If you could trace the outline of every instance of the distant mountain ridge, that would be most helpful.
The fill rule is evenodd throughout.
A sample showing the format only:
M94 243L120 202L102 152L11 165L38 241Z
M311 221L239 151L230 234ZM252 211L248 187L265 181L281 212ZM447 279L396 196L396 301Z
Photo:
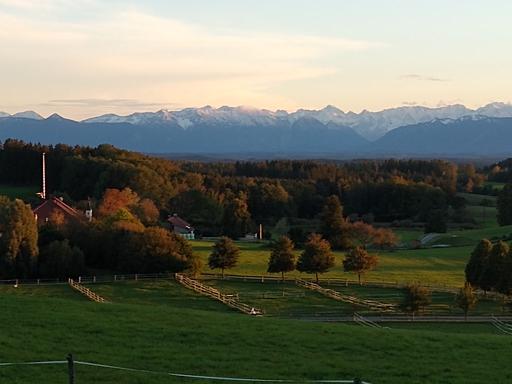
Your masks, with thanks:
M0 117L0 140L14 138L46 144L91 145L109 143L118 147L147 153L202 154L271 154L278 157L316 157L325 155L338 157L441 156L492 156L512 153L512 105L503 103L494 103L475 110L460 106L436 108L414 107L402 107L378 112L344 113L331 105L319 111L300 110L295 112L259 110L245 107L189 108L179 111L166 111L135 113L128 116L105 115L78 122L54 114L46 118L29 111L18 114ZM360 133L363 125L367 131L387 132L372 142Z
M291 124L303 118L313 118L326 125L331 124L331 128L338 126L349 127L367 140L373 141L383 136L388 132L398 127L428 122L438 119L456 119L467 116L508 117L512 117L512 104L494 102L474 110L458 104L434 108L419 106L407 106L372 112L364 110L360 113L344 112L336 107L330 105L320 110L310 110L300 109L294 112L289 112L281 110L275 111L245 107L227 107L213 108L209 106L198 108L187 108L177 111L162 110L155 112L138 112L125 116L121 116L114 114L108 114L82 120L86 123L126 123L145 126L150 125L175 126L185 130L191 127L199 125L215 125L220 124L252 127L259 126L277 126L285 124ZM37 119L44 119L33 111L26 111L12 116ZM10 116L0 112L0 117Z

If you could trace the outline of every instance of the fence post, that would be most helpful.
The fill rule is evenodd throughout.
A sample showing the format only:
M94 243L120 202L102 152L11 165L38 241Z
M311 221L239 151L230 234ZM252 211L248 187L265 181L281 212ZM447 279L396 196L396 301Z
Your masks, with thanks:
M93 276L93 282L96 283L96 276Z
M138 274L135 274L135 281L138 281Z
M117 275L114 275L114 283L117 279Z
M72 354L68 354L67 359L66 357L68 364L68 370L69 384L74 384L75 382L74 378L75 378L74 360Z
M40 285L40 279L37 279L37 285Z
M78 279L78 283L81 283L81 276L79 276Z

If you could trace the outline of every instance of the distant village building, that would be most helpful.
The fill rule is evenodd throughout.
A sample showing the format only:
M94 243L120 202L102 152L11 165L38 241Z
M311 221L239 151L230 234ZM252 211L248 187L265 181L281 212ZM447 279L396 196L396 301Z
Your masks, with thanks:
M187 222L181 218L176 214L174 214L168 217L168 222L170 223L171 229L174 233L184 237L189 240L195 239L194 228Z
M45 200L33 210L38 225L43 225L50 222L54 224L59 225L75 220L82 220L86 217L81 213L64 202L62 198L52 197Z

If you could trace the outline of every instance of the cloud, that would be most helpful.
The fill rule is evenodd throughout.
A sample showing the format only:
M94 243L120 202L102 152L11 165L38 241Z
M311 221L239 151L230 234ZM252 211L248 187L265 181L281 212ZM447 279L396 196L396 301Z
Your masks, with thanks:
M171 107L179 105L175 103L161 102L147 102L139 100L131 99L98 99L90 98L88 99L65 99L51 100L46 103L41 104L47 106L53 106L60 107L64 106L79 107L127 107L131 108L144 107L156 107L164 105Z
M399 79L408 80L428 81L435 82L447 82L451 80L443 78L428 76L426 76L418 74L406 74L399 77L401 78Z
M153 103L146 100L180 100L180 104L193 105L198 102L215 105L236 104L263 106L279 105L285 108L295 106L292 101L271 91L280 84L308 79L314 79L339 73L340 57L381 47L378 42L328 36L294 35L279 33L253 33L245 31L207 28L202 25L154 15L129 7L109 7L103 4L94 7L105 7L97 15L77 18L51 16L52 12L43 13L45 17L30 13L3 11L0 6L0 45L2 49L2 73L10 73L2 81L4 89L11 89L9 100L0 98L0 102L21 103L29 97L32 104L41 104L50 99L53 103L73 107L111 106L120 108L151 107ZM62 14L71 0L42 0L46 7L57 7ZM0 4L20 8L38 2L29 0L0 0ZM94 1L80 0L77 4L88 4ZM80 5L68 5L75 10ZM84 12L91 9L84 6Z

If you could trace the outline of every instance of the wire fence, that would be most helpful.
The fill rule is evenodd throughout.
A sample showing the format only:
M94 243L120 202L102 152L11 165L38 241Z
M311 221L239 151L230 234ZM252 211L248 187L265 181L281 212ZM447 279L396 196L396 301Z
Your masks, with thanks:
M153 375L161 375L198 381L231 382L273 383L328 383L351 384L371 384L358 378L350 379L324 379L314 380L303 378L296 379L268 378L235 377L229 376L218 376L212 375L172 372L161 370L153 370L92 362L75 360L71 354L64 360L33 361L29 362L0 362L0 368L30 366L67 365L67 369L69 380L69 384L74 384L77 376L75 366L84 366L102 369L116 370L120 371Z

